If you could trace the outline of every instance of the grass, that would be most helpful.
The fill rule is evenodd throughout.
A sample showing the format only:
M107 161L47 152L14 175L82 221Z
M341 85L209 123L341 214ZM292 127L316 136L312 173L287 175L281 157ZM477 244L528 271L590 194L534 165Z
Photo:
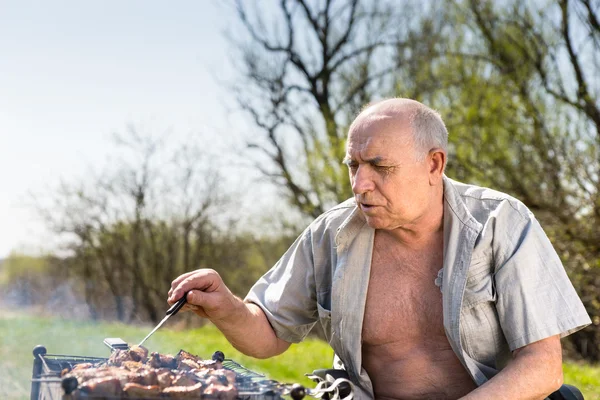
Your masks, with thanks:
M137 343L149 332L150 326L138 327L115 323L102 323L80 322L60 319L18 315L5 315L0 308L0 399L7 400L29 399L31 372L33 359L32 350L37 344L43 344L50 354L81 355L105 357L109 354L102 340L108 337L119 337L130 343ZM249 368L281 382L297 382L313 388L314 384L303 375L316 369L330 367L333 355L332 351L326 343L316 340L308 340L300 344L292 346L286 353L268 360L257 360L243 355L232 348L216 328L210 325L195 330L177 331L168 328L169 322L158 331L145 343L151 351L173 354L182 349L209 359L214 351L221 350L226 356ZM586 400L600 400L600 367L566 362L564 366L565 382L577 386L583 393Z
M582 392L586 400L600 400L600 367L583 364L565 363L563 367L564 375L564 382L578 387Z

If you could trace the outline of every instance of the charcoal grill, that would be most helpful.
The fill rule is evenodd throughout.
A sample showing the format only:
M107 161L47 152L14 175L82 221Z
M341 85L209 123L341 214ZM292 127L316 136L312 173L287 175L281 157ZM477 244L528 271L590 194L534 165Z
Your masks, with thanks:
M290 397L295 400L300 400L306 395L326 399L340 399L338 392L339 380L327 382L321 380L314 389L306 388L297 384L285 384L269 379L263 375L248 369L231 359L225 359L222 363L223 367L236 372L236 384L239 400L283 400ZM61 371L67 368L72 369L75 365L83 363L101 363L107 361L108 358L80 356L48 354L46 348L40 345L33 349L34 358L32 376L31 400L62 400L65 392L62 386ZM121 397L93 396L88 396L89 400L96 399L117 400ZM352 400L352 393L345 396L342 400ZM134 400L150 400L152 399L137 398Z

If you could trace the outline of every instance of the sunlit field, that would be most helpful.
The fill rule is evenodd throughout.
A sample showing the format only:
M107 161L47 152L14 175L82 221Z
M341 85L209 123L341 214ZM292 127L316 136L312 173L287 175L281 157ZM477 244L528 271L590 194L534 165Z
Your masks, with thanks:
M565 363L563 368L564 372L564 382L570 384L577 386L582 392L586 400L600 400L600 366L596 366L582 365L570 363Z
M105 337L119 337L130 343L137 343L149 332L150 326L134 327L116 323L102 323L76 322L61 319L14 315L3 315L0 309L0 399L4 400L29 399L33 357L32 350L36 345L41 344L47 348L48 354L79 355L105 357L109 356L109 349L102 343ZM317 369L330 367L333 353L326 343L316 340L308 340L298 345L294 345L283 355L267 360L258 360L247 357L234 350L213 326L188 331L174 331L167 326L156 332L145 344L152 351L175 354L180 348L204 358L210 358L214 351L221 350L230 358L250 369L264 374L268 377L286 383L298 383L311 387L315 385L303 375ZM565 363L565 382L575 385L581 389L586 399L593 400L600 400L600 367Z

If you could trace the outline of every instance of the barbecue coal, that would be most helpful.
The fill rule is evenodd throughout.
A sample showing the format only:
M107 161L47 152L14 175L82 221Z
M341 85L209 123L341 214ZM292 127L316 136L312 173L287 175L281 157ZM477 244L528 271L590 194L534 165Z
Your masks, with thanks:
M76 400L108 396L151 399L156 398L169 398L186 399L201 398L232 400L236 398L238 393L235 385L236 377L235 372L223 369L221 361L206 360L182 350L175 356L153 352L149 354L146 348L139 346L133 346L128 350L115 350L106 362L97 364L88 363L75 365L72 369L63 370L61 375L66 394L63 400ZM76 378L77 385L73 385Z

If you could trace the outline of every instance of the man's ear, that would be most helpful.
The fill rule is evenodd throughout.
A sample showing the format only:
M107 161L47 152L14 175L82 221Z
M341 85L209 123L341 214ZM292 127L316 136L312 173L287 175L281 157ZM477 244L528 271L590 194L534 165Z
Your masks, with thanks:
M435 186L441 184L446 162L446 152L438 148L433 148L429 153L427 158L429 167L429 182L431 186Z

